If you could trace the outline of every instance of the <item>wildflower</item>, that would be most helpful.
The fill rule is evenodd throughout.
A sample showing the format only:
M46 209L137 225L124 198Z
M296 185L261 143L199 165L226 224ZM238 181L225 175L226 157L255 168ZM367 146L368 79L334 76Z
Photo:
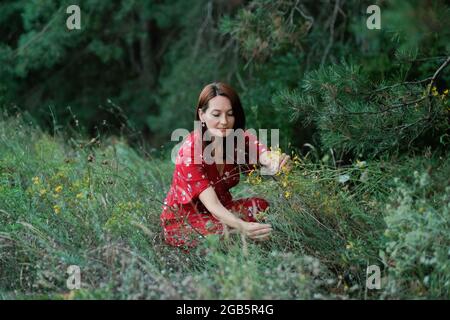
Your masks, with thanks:
M41 189L39 192L39 193L41 197L45 195L47 191L46 189Z
M449 89L445 89L443 92L443 95L448 95L449 91Z
M353 248L353 244L354 243L350 242L346 245L346 249L349 250Z
M266 217L267 217L267 214L268 210L265 211L257 212L255 216L254 216L257 221L259 221L264 222Z
M58 205L54 205L53 208L55 213L58 214L60 213L61 209Z
M56 187L55 190L56 193L60 193L62 191L63 187L60 185Z
M81 199L83 195L82 193L78 193L76 196L77 199Z
M343 184L347 182L349 179L350 181L350 176L347 174L343 174L345 175L340 175L338 178L338 182Z
M363 171L360 176L359 181L363 182L363 183L368 181L368 176L369 174L367 168L365 171L364 169L364 173Z
M56 176L58 178L65 178L65 174L62 172L58 172Z
M366 161L362 161L356 160L356 165L358 168L362 168L366 166Z
M37 176L32 178L33 184L38 185L40 182L39 176L38 178Z
M438 94L438 93L437 89L434 85L431 92L433 96L437 96Z
M284 197L287 199L290 198L291 194L291 192L287 191L284 193Z
M286 165L282 167L281 170L282 172L286 174L290 172L291 169L290 166L286 166Z

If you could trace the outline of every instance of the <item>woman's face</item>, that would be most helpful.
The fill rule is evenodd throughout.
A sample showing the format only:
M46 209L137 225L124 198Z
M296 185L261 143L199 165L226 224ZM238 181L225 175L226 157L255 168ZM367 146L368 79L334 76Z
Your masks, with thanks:
M210 133L215 136L224 137L230 134L231 130L226 131L226 129L233 129L235 121L235 118L233 114L233 111L230 100L226 97L222 96L217 96L209 100L209 106L204 113L200 108L199 112L199 116L201 121L206 123L206 126Z

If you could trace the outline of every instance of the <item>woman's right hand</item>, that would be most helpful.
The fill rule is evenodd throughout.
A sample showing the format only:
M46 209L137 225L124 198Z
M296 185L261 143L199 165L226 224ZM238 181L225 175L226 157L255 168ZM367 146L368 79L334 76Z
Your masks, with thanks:
M218 198L216 193L214 189L210 186L201 193L200 192L199 199L211 213L219 220L226 225L232 228L236 231L241 232L246 236L252 239L260 241L268 240L273 227L269 224L253 222L247 222L239 218L223 206Z
M243 234L254 240L261 241L263 241L268 240L272 231L272 227L270 224L266 224L254 222L246 222L244 221L241 225L241 230Z

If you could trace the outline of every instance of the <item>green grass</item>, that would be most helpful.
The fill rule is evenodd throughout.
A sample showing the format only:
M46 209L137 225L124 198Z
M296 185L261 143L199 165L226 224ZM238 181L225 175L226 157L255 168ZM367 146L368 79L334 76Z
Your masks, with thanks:
M140 155L121 140L68 139L61 135L51 136L18 117L0 119L0 299L312 299L449 298L449 270L449 222L448 179L450 171L447 158L443 156L382 160L335 168L326 161L297 160L295 169L287 175L260 180L254 177L242 177L242 182L233 192L236 197L262 195L272 204L266 218L274 227L274 235L270 241L258 244L234 234L220 242L217 236L207 237L198 248L187 253L168 246L163 241L159 219L161 203L170 185L173 166L169 159ZM381 290L365 290L366 267L371 264L380 265L383 276ZM71 291L66 287L68 265L78 265L81 270L82 289ZM425 243L421 237L428 234Z

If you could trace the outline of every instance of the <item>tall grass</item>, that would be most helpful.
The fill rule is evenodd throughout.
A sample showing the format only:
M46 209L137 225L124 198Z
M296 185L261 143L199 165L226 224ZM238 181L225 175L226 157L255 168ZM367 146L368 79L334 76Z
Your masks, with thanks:
M173 166L168 158L139 154L122 139L89 139L81 137L68 138L62 134L50 135L28 123L21 117L4 117L0 119L0 298L89 299L321 299L429 297L446 297L449 291L448 278L448 263L443 259L448 249L448 210L441 213L442 205L448 205L448 198L432 203L427 192L420 194L427 206L442 218L438 225L432 224L438 241L423 249L429 254L439 253L439 259L423 268L410 256L400 255L397 249L406 244L401 232L410 232L397 222L412 212L399 213L395 195L401 184L403 189L414 186L416 194L422 186L410 181L405 171L423 167L424 163L441 169L444 158L360 162L339 169L328 161L313 161L296 158L294 170L287 174L262 180L243 176L240 186L233 191L235 196L262 195L272 203L266 218L274 227L274 235L269 242L256 243L234 234L221 240L218 236L208 236L197 249L186 252L168 246L163 242L159 220L161 205L170 183ZM365 287L366 267L371 264L381 265L384 277L382 290L368 291ZM82 289L70 291L66 285L68 265L79 265L81 272ZM432 192L444 194L437 189L448 181L431 178L435 182ZM417 269L427 280L418 284ZM444 172L450 172L444 165Z

